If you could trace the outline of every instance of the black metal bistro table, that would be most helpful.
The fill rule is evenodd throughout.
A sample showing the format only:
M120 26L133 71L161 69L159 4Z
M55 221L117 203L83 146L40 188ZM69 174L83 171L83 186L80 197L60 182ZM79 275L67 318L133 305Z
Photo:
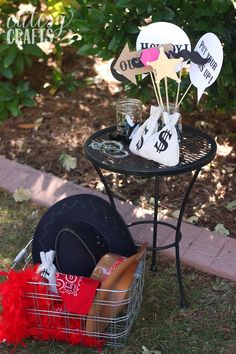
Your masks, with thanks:
M168 167L132 154L129 149L129 144L124 142L119 142L119 137L115 127L110 127L99 131L90 136L85 143L85 152L86 156L92 163L105 187L106 192L109 198L111 205L116 209L113 197L106 180L101 169L107 170L121 174L128 175L141 176L145 178L151 177L155 177L155 198L153 219L149 220L134 222L128 225L130 227L138 224L149 223L153 224L153 243L151 248L148 249L152 251L152 257L151 270L157 271L156 252L168 248L175 247L176 265L177 276L180 293L180 303L181 307L185 307L186 303L183 285L180 260L179 247L179 243L182 237L181 230L181 224L187 200L189 196L195 181L202 167L212 161L216 153L216 144L214 140L200 130L183 126L180 160L179 165L172 167ZM163 176L170 176L184 173L194 171L184 195L176 226L163 221L158 221L159 178ZM174 242L164 245L158 247L158 223L175 230L175 238ZM119 149L122 143L123 148L120 156L116 151L116 145Z

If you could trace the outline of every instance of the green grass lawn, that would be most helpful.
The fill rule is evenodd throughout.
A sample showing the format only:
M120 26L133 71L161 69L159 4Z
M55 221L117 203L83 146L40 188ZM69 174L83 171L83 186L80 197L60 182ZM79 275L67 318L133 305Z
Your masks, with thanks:
M142 352L142 344L150 350L159 351L163 354L236 354L236 284L231 282L196 271L188 267L183 267L185 289L189 305L187 311L179 308L179 296L174 263L162 258L159 261L158 274L151 273L147 268L145 278L144 295L141 310L131 332L125 349L116 351L110 349L102 351L104 353L137 354ZM44 210L28 202L16 203L10 194L0 191L0 238L1 242L0 257L2 265L9 264L16 254L28 241L32 236L38 221ZM59 354L63 353L74 354L78 353L85 354L91 354L91 350L56 342L42 342L27 340L27 348L18 348L16 353L39 354ZM0 344L0 353L5 354L10 353L10 347Z

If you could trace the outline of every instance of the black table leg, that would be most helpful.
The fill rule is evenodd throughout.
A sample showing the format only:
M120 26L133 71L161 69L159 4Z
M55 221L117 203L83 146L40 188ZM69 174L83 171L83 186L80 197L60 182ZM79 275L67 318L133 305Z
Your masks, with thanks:
M195 181L201 169L197 169L199 170L196 170L193 176L185 193L182 203L178 219L176 229L175 240L175 244L176 264L176 269L178 282L179 286L180 296L180 305L183 309L187 307L187 303L185 297L184 289L183 285L181 268L180 259L179 247L179 243L181 239L181 234L180 230L183 216L187 201Z
M105 188L107 194L109 198L111 206L115 209L116 209L115 203L111 192L109 187L104 176L103 175L100 169L95 165L94 166L94 167L99 176L99 177L103 184Z
M177 278L179 286L180 296L180 305L183 309L187 307L187 303L185 297L184 287L183 284L181 266L180 259L179 244L182 236L180 231L181 227L182 220L186 206L187 200L190 194L195 181L201 169L195 170L195 172L189 184L184 196L181 206L176 228L175 226L172 227L176 230L175 233L175 242L169 246L165 246L157 247L157 234L158 230L157 228L159 223L171 227L168 223L158 222L158 212L159 190L159 175L155 176L155 199L153 221L142 221L134 222L128 225L128 227L140 224L149 223L153 224L153 242L151 250L152 250L152 258L151 263L150 270L157 273L157 251L171 247L175 246L176 264L176 268ZM101 171L98 167L94 165L94 169L95 168L104 186L112 207L116 209L115 203L111 192L106 180Z
M152 271L157 272L157 249L156 251L157 245L156 246L157 238L157 233L158 215L158 209L159 191L159 176L156 176L155 179L155 202L154 207L153 226L153 242L152 259L150 269Z

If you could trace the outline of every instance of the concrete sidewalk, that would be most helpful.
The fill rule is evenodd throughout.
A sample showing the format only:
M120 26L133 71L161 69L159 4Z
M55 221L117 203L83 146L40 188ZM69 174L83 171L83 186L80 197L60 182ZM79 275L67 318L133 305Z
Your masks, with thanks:
M219 235L213 232L182 222L181 232L183 236L180 245L180 249L181 259L183 263L194 267L199 270L209 273L231 280L236 281L236 239ZM107 199L106 195L59 178L47 173L42 172L25 165L0 157L0 187L13 193L16 189L21 187L30 189L32 194L32 201L45 207L49 207L57 201L71 195L83 193L95 194ZM118 210L127 223L133 221L150 219L153 212L115 199L116 205ZM152 226L147 224L132 227L131 232L136 243L142 243L145 239L151 247L152 243ZM158 245L163 245L174 240L174 232L169 228L158 225ZM175 257L174 248L161 251L161 253L171 258ZM165 218L165 221L175 224L177 220L170 218Z

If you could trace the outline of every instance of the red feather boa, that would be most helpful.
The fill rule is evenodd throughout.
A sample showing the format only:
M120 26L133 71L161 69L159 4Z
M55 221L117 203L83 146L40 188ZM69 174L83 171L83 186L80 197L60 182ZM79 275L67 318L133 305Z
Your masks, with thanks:
M98 338L80 334L77 330L85 325L81 319L71 318L69 320L70 333L65 333L68 331L62 330L66 327L68 320L59 314L65 312L62 302L55 299L51 296L47 297L48 291L48 287L43 284L42 277L36 273L37 265L33 268L29 268L25 270L19 271L10 270L9 272L0 272L0 275L8 276L6 280L0 284L0 293L3 312L0 321L0 342L5 339L6 343L14 345L14 350L19 344L25 347L24 339L31 337L41 340L56 340L68 342L72 344L80 344L91 347L96 347L100 352L104 344L104 340L99 340ZM37 296L37 307L33 296L25 296L30 293L34 293L41 294L41 297ZM42 315L37 314L33 311L28 310L36 308L42 311ZM37 284L31 284L28 282L34 282Z

